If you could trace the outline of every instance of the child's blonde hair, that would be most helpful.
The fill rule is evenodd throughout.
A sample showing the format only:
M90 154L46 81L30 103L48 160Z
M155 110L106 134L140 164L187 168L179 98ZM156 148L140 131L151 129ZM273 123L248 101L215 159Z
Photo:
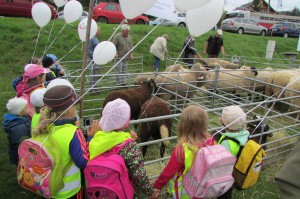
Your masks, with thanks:
M44 107L40 110L41 116L39 122L39 123L35 129L33 131L33 136L36 136L40 134L47 133L51 133L51 125L59 116L59 119L71 118L75 118L77 115L76 107L75 106L71 106L64 114L63 112L65 111L58 112L54 112L50 110L52 109L48 107Z
M178 123L178 142L177 146L181 146L184 142L195 154L198 150L191 146L199 145L201 143L206 139L210 137L208 133L207 134L208 124L208 116L205 110L202 108L198 106L194 105L190 105L182 111L179 122ZM177 157L180 157L180 153L177 153Z

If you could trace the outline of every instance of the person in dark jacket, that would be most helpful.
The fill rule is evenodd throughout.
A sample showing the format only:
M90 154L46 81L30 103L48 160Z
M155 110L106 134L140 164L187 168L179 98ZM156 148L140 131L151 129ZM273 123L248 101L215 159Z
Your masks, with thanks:
M18 148L21 142L25 139L30 138L30 133L31 129L30 128L31 124L30 120L26 115L30 114L29 113L28 101L22 98L14 98L9 100L6 106L7 110L11 113L4 115L4 119L2 125L2 127L7 134L8 144L8 154L10 162L15 165L18 165Z
M224 57L226 55L225 52L223 44L223 38L221 37L222 35L222 30L219 29L214 36L210 36L207 40L204 47L203 54L208 54L208 58L218 58L219 56L220 50L222 53Z
M191 68L195 61L194 62L194 58L201 58L201 57L197 51L197 50L194 46L194 41L195 37L193 35L189 35L185 40L183 46L183 51L181 57L182 57L182 61L187 64L189 69Z

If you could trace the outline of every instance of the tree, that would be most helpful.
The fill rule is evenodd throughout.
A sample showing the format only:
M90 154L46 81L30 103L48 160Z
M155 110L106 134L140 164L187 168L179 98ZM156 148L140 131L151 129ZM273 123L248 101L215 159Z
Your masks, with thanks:
M297 9L296 5L293 9L293 10L290 11L290 15L295 16L300 16L300 11L298 7Z
M261 8L261 1L259 0L253 0L253 4L252 2L253 6L253 10L259 12L260 12Z

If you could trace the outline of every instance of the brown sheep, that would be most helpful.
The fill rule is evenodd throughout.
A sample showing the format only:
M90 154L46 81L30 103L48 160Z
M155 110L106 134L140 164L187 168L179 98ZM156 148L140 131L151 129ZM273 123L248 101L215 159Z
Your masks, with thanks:
M164 119L162 120L153 121L149 122L145 122L141 124L141 130L139 134L140 138L141 138L141 142L147 142L151 136L154 140L155 140L163 138L166 138L170 136L172 125L172 119ZM158 98L153 98L148 100L142 105L141 109L140 118L142 119L161 116L168 115L172 114L169 105L164 101ZM161 157L163 157L166 145L168 145L171 143L168 141L163 141L160 148L160 153ZM142 150L143 154L144 157L145 155L147 150L147 146L143 146Z
M125 89L119 90L115 90L109 93L105 99L103 103L103 108L109 102L114 100L118 98L125 100L129 105L131 109L131 119L138 119L139 113L140 115L141 105L150 98L152 93L156 88L156 85L153 79L149 79L141 83L141 85L135 88Z

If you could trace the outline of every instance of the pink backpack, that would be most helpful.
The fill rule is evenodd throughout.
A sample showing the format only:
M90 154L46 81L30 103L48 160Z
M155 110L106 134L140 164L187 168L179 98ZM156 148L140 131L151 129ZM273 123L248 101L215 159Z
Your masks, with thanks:
M187 193L191 198L213 198L219 196L223 194L230 188L231 188L234 182L234 178L232 176L233 169L236 162L236 157L231 154L224 146L221 145L205 146L199 150L193 164L191 168L183 177L183 187Z
M132 184L129 178L126 166L124 160L118 153L122 149L124 145L131 141L130 138L123 143L112 148L111 150L100 155L90 161L89 162L84 170L84 174L86 179L87 187L87 194L89 199L100 199L104 198L109 199L117 199L115 198L124 199L132 199L134 196L134 189Z

